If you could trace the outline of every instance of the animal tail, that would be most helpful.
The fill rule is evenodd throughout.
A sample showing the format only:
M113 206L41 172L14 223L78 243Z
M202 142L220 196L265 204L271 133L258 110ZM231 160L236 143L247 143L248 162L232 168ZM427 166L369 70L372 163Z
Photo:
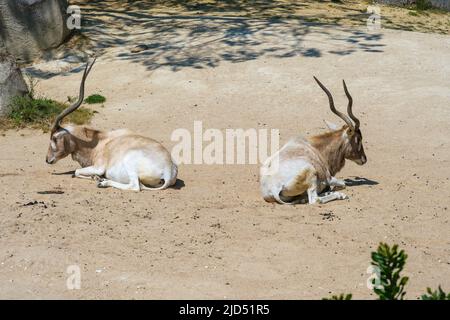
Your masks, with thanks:
M167 168L163 173L163 178L164 182L161 186L157 187L148 187L141 183L140 184L141 189L144 190L149 190L154 191L163 190L176 183L178 171L176 164L172 163L172 164L171 168Z
M298 201L287 202L282 200L280 196L280 193L282 192L275 192L273 197L274 197L277 202L281 204L290 205L296 204L297 202Z
M285 201L281 199L280 194L281 194L281 190L278 188L274 188L271 190L267 190L266 193L263 189L263 197L266 202L278 202L279 204L283 204L292 205L296 203L296 201L288 202Z

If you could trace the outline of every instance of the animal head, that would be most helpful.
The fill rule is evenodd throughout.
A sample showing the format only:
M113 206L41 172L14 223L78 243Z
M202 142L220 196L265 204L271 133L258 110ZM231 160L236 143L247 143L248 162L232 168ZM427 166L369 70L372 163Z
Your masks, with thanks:
M326 124L331 131L342 131L342 137L344 140L343 148L344 158L353 161L359 165L363 165L368 161L364 150L362 139L362 134L360 128L360 123L359 119L355 117L352 111L353 100L347 88L345 81L343 79L343 85L345 93L348 99L347 114L342 113L335 108L333 97L328 89L315 77L314 78L323 91L327 94L331 111L344 121L346 124L341 127L327 121Z
M80 90L78 100L67 108L59 115L57 117L51 129L50 142L47 154L46 161L49 164L53 164L69 155L74 152L75 144L72 136L68 130L61 127L61 123L63 119L76 110L80 107L83 101L84 97L84 89L85 81L90 71L96 60L95 57L91 64L87 63L84 72L80 86Z
M47 154L46 161L49 164L54 164L58 161L66 157L71 154L74 150L75 146L74 147L74 142L69 132L65 129L61 128L50 136L50 142Z

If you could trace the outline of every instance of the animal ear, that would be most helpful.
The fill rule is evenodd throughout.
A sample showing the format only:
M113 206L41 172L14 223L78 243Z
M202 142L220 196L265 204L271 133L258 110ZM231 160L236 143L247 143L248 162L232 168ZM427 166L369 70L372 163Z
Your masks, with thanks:
M324 121L326 125L331 131L335 131L340 129L338 125L333 123L326 120L324 120Z

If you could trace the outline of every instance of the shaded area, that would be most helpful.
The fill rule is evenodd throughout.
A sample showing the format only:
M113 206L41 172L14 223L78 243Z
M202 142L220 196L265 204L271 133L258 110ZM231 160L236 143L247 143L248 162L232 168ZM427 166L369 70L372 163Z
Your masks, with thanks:
M58 195L63 194L66 192L59 190L48 190L44 191L38 191L37 194L48 195Z
M55 172L51 174L53 175L69 175L74 176L75 172L75 170L69 170L71 171L61 172Z
M175 184L169 187L169 188L177 190L179 190L185 187L185 183L184 180L178 179L177 179Z
M370 186L379 184L379 182L365 178L361 177L356 177L352 179L345 179L346 186L355 186L368 185Z
M59 67L49 71L45 66L26 71L39 78L49 78L62 73L66 73L87 59L88 54L108 52L111 61L117 58L143 64L151 71L163 67L175 71L185 68L212 68L223 62L240 62L275 56L281 58L298 56L308 58L314 58L329 54L344 56L360 51L375 53L384 51L380 30L368 30L367 22L370 15L367 11L369 3L364 1L348 0L337 1L327 0L316 1L312 0L299 1L289 0L227 0L223 1L207 0L162 1L150 0L131 1L107 0L76 0L69 3L81 7L82 29L74 32L63 46L46 53L45 60L76 58L79 62L70 61L68 67ZM449 34L450 30L450 13L430 11L414 11L404 8L381 5L381 28ZM323 42L330 48L323 49Z
M74 63L78 64L77 65L69 63L68 62L66 67L71 69L67 70L55 69L49 68L48 64L44 64L44 66L40 65L35 65L24 68L23 71L27 74L35 78L42 79L49 79L55 76L61 75L66 76L72 74L76 74L84 71L85 64L79 61ZM82 60L87 60L89 55L84 55Z
M238 63L265 57L285 58L298 56L309 58L317 58L325 54L346 55L359 51L378 53L382 52L381 33L371 32L362 27L354 28L340 25L338 21L320 22L329 18L326 13L312 17L298 14L309 4L290 1L234 1L210 2L209 3L189 1L129 1L125 2L111 1L73 1L82 9L82 33L91 40L91 51L99 53L115 50L111 57L143 64L151 71L163 67L176 71L186 68L210 68L218 66L222 62ZM349 8L349 15L356 15L361 21L361 25L365 25L367 15ZM324 43L331 48L327 50L319 49ZM49 77L36 72L36 76Z

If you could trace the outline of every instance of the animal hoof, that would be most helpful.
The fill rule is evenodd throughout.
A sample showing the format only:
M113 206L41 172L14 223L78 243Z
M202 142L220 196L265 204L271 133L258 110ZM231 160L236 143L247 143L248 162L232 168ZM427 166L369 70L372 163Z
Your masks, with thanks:
M101 179L97 181L97 187L100 188L105 188L109 187L107 185L107 181L103 179Z
M341 200L348 199L349 198L346 194L340 193L340 198Z

